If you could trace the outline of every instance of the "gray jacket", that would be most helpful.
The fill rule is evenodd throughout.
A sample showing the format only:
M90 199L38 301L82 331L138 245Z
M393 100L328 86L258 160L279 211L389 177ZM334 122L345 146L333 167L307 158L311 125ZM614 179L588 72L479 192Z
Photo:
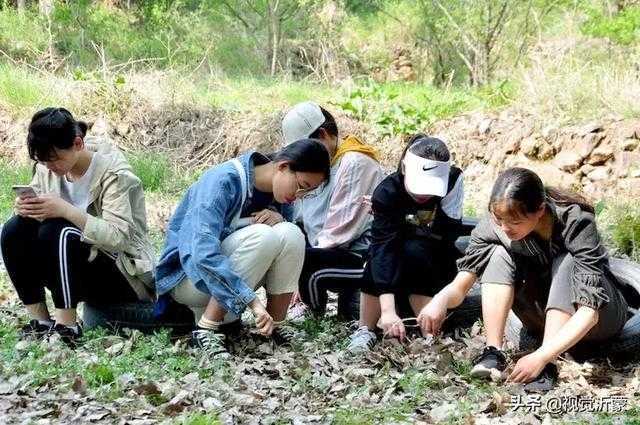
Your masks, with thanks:
M471 234L471 240L464 257L457 261L458 271L468 271L480 276L486 267L495 248L501 245L509 252L516 262L523 261L533 262L536 266L550 268L554 258L563 253L568 253L573 256L575 263L571 285L572 291L571 296L574 303L600 309L608 300L601 282L604 272L610 276L608 254L600 239L595 220L594 214L584 210L577 204L563 206L548 201L547 205L553 216L554 223L551 240L546 242L532 234L518 241L511 241L489 216L484 217Z

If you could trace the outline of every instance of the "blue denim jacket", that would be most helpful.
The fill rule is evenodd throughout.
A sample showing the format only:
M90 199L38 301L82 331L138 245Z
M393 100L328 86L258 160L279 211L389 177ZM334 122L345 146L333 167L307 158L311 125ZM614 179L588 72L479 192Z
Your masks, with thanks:
M233 271L228 257L221 253L221 242L234 231L234 222L239 216L244 205L250 201L254 185L254 167L252 158L262 155L254 151L250 151L234 160L227 161L208 170L188 190L171 219L167 230L165 247L156 269L156 291L159 296L168 293L187 276L198 289L213 296L227 310L239 316L256 295L243 279ZM292 208L284 205L280 210L285 220L291 220ZM236 165L240 165L244 172L239 171Z

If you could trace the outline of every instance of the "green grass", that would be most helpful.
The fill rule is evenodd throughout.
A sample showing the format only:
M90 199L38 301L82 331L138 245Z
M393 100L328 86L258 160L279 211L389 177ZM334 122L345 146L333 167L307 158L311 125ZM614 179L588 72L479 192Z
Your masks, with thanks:
M51 350L43 343L35 342L28 344L24 350L17 351L14 346L18 340L17 325L4 320L0 324L0 376L29 375L29 386L38 387L48 382L56 382L64 385L71 384L76 376L81 375L89 388L96 390L98 395L110 399L119 395L122 390L117 382L118 377L124 374L132 374L134 378L143 381L158 381L170 377L176 379L194 371L201 371L203 376L210 376L211 371L197 367L197 359L181 351L172 350L172 344L168 332L161 332L151 335L139 335L128 353L123 350L120 354L112 356L106 352L104 343L109 340L106 330L93 330L86 332L83 349L95 355L95 361L88 363L86 359L76 356L68 349Z
M15 114L23 113L26 111L31 111L44 106L59 103L59 99L52 89L47 78L21 67L12 66L0 63L0 106L3 106Z
M4 158L0 158L0 222L6 221L13 213L13 209L14 201L16 196L12 189L11 190L12 185L27 185L31 180L31 168L27 165L17 165Z
M128 153L128 160L133 170L134 174L140 178L145 192L161 193L165 195L171 195L182 194L199 176L199 172L195 172L178 168L167 156L160 153L148 152L141 152Z
M177 425L216 425L221 424L217 414L212 414L210 413L206 414L198 413L194 413L182 418L177 419L171 423Z

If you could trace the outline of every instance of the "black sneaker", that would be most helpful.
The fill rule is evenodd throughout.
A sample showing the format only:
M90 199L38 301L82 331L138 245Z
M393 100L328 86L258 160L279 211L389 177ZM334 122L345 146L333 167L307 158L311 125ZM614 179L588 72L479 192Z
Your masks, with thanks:
M49 324L42 324L39 320L33 319L28 323L21 328L20 335L20 339L32 339L36 340L45 338L48 334L53 325L53 321Z
M524 390L527 392L543 393L549 391L555 387L557 383L559 375L556 364L548 363L541 372L536 379L524 385Z
M229 355L226 346L226 338L225 334L221 333L217 330L206 329L198 328L192 332L189 344L190 347L198 349L206 353L213 358L216 357L225 357Z
M281 326L274 327L273 333L272 331L271 337L274 343L279 346L290 346L292 342L295 337L295 331L291 328L287 326Z
M474 365L470 373L471 376L477 378L490 378L493 370L501 374L506 369L507 363L506 355L500 350L492 346L487 346L482 353L473 360Z
M49 338L53 335L58 335L61 341L71 348L76 348L80 339L82 338L83 334L82 328L80 324L76 322L75 328L61 324L56 323L51 329L49 333Z
M241 319L236 320L225 324L221 324L218 328L218 333L224 334L228 338L235 338L239 337L244 329L243 323Z

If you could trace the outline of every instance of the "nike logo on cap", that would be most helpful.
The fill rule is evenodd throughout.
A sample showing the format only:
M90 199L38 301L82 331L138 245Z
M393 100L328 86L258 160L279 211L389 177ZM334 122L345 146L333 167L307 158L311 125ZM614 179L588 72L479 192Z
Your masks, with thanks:
M434 169L438 167L437 165L430 167L426 167L426 165L422 167L423 171L429 171Z

